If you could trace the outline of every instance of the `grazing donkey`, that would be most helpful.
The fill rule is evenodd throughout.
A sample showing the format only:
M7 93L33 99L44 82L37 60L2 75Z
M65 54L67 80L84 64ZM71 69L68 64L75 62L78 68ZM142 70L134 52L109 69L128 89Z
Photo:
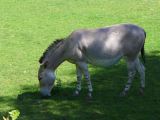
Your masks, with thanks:
M125 58L128 68L128 81L124 89L120 95L125 96L130 88L137 69L138 73L139 71L141 81L141 85L140 90L142 94L145 86L145 69L143 65L138 58L138 54L141 52L142 57L144 61L144 46L146 35L145 31L141 28L136 25L130 24L119 24L117 25L95 29L82 29L72 32L69 36L64 39L58 40L52 43L48 48L43 54L39 61L40 62L40 66L38 74L38 77L40 85L40 91L43 97L49 96L54 84L55 78L55 71L60 64L66 60L76 65L77 81L77 86L74 95L78 95L81 89L81 85L82 75L84 75L84 77L87 81L88 88L89 92L88 93L88 97L92 97L92 92L93 90L91 82L87 64L92 64L94 65L107 67L116 63L123 57Z

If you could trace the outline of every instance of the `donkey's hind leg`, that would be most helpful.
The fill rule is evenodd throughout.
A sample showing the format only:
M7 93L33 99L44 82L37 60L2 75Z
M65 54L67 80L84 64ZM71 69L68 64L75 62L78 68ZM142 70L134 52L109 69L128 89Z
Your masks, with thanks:
M141 82L140 80L141 85L140 90L140 94L143 95L144 94L145 82L145 69L144 65L140 62L139 58L137 58L136 63L136 68L140 75L140 78Z
M73 94L74 96L78 96L81 90L81 86L82 76L82 71L79 66L79 65L76 64L76 70L77 80L77 84L76 89Z
M136 73L136 60L127 60L128 74L128 80L125 86L123 91L121 92L120 96L126 96L131 86L133 80Z

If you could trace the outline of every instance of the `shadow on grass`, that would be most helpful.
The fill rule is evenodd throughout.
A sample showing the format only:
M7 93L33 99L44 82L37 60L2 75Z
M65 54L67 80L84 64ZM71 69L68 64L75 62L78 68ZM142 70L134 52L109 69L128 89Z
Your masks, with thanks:
M3 109L3 108L7 109L4 107L8 106L12 106L16 104L16 100L14 98L7 96L2 96L4 97L0 96L0 120L2 120L3 115L5 117L9 114L6 112L9 112Z
M120 119L129 120L136 120L134 119L149 120L147 119L155 120L160 119L160 98L159 94L160 88L160 76L159 72L160 68L160 60L159 51L151 54L146 56L146 84L145 95L141 97L138 93L139 85L140 82L138 74L134 81L133 86L128 96L123 98L118 97L119 93L124 86L127 80L127 71L126 66L123 61L119 64L112 67L106 68L97 68L91 67L91 76L94 90L93 95L93 100L89 102L85 100L87 90L86 86L79 97L71 97L75 87L75 83L71 83L66 87L55 87L53 90L51 99L41 99L38 91L32 92L25 92L19 95L18 95L17 99L14 103L16 108L20 110L21 114L19 119L24 120L81 120L90 120L88 119L97 120L107 120L105 119L114 120L122 120ZM31 89L35 86L23 86L23 89ZM12 100L5 101L3 98L0 98L0 102L7 102Z

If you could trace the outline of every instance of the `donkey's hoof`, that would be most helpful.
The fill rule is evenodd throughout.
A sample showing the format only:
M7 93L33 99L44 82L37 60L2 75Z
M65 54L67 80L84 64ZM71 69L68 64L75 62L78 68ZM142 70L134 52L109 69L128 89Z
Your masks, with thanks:
M127 96L128 92L126 91L122 91L119 96L122 97L123 97Z
M144 88L140 88L139 91L139 93L142 97L144 94Z
M88 102L92 101L93 97L92 99L92 96L87 95L86 98L87 103Z
M73 95L74 97L79 96L79 91L75 90L77 91L74 91Z
M92 99L92 93L90 91L86 97L86 100L89 101L93 100Z

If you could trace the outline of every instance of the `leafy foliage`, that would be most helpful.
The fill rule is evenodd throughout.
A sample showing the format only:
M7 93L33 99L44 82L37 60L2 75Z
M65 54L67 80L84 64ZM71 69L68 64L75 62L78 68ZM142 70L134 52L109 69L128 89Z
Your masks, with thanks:
M20 113L19 110L13 110L9 112L8 111L8 116L6 117L3 116L3 120L15 120L19 117Z

